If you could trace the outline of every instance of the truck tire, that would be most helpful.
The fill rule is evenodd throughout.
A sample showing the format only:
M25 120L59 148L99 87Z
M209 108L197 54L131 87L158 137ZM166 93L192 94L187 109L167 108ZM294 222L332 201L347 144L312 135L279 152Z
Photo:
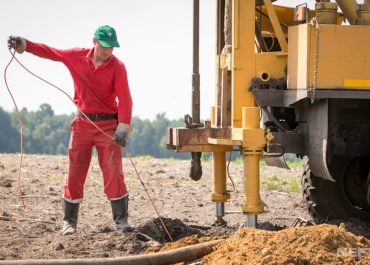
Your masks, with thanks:
M339 219L358 218L366 221L370 221L370 207L367 203L365 204L363 200L363 191L361 191L361 202L357 202L347 194L345 186L345 177L346 173L336 178L336 182L328 181L313 175L310 169L308 156L304 158L304 172L301 180L302 186L303 197L309 212L315 223L322 223L334 219ZM363 187L363 183L361 183L361 187Z

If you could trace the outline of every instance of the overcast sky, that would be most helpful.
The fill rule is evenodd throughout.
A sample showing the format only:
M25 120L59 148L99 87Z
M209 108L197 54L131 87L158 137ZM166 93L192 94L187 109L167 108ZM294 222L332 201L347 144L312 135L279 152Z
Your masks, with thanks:
M192 36L192 0L105 0L25 0L9 1L1 0L0 5L0 44L0 65L2 72L10 58L6 43L8 35L19 35L36 42L41 42L53 47L64 49L75 47L91 48L94 30L99 26L108 24L115 27L121 47L114 50L114 54L125 63L128 73L129 83L134 103L134 116L153 119L157 113L165 112L168 118L179 118L191 111ZM20 109L25 107L29 110L35 110L43 103L49 103L57 114L75 112L75 107L66 97L57 90L43 83L27 73L14 62L8 70L8 82ZM215 47L214 40L215 0L201 0L200 54L201 94L201 117L209 119L209 110L214 101L215 71L214 53ZM16 56L28 67L37 74L65 90L69 95L73 96L73 83L68 71L63 64L43 59L26 53ZM14 109L13 104L5 88L4 79L0 84L0 107L8 111ZM295 5L302 3L302 1L279 0L275 3ZM312 7L315 1L309 0L308 4Z

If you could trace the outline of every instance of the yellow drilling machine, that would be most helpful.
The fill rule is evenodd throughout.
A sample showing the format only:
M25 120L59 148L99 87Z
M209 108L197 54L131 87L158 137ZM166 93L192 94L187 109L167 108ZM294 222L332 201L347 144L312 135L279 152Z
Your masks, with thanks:
M357 218L370 221L370 52L370 1L366 0L359 5L355 0L316 1L314 10L310 10L306 4L289 7L278 6L271 0L217 0L216 23L216 71L215 102L210 111L210 120L200 122L199 61L199 0L194 0L193 43L192 113L185 115L185 126L181 128L167 128L167 147L178 152L191 152L190 178L198 181L202 174L201 157L203 152L212 152L212 166L213 188L211 199L215 204L215 220L217 224L224 224L225 204L231 196L226 188L227 163L226 154L230 152L238 152L243 156L244 172L244 199L242 210L245 215L245 226L257 227L257 216L264 212L264 205L260 197L259 160L264 158L268 165L284 167L283 154L292 153L305 160L302 182L303 196L310 214L316 223L338 218Z

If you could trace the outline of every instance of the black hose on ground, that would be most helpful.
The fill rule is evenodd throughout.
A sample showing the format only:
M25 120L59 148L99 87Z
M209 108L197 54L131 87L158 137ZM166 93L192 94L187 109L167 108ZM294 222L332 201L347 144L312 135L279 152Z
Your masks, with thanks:
M212 252L214 246L223 241L224 240L216 240L214 241L206 242L173 250L151 254L147 254L132 256L113 258L101 258L79 259L62 259L40 260L22 260L0 261L0 265L87 265L85 264L94 265L100 264L109 265L157 265L172 264L182 262L192 261L202 257Z

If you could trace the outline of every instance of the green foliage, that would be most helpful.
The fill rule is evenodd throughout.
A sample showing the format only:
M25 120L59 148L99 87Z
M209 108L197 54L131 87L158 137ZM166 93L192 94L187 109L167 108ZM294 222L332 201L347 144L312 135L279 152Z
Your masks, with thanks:
M6 112L0 107L0 126L1 130L0 137L0 146L1 152L6 153L19 152L19 148L20 136L19 132L12 126L11 118L9 114Z
M284 158L289 167L293 168L295 167L299 167L303 165L303 159L302 159L298 157L294 154L284 154Z
M170 157L183 159L189 157L189 154L183 153L177 153L174 151L166 149L166 131L168 127L178 127L183 125L183 121L180 119L171 121L166 118L164 113L156 114L156 118L152 121L148 119L143 120L137 117L133 117L131 124L131 126L133 129L133 133L129 139L127 147L131 155L136 156L142 156L149 155L158 158Z
M42 104L37 111L32 111L30 112L25 108L21 110L21 115L23 123L23 128L24 150L27 153L58 154L66 154L69 140L69 125L72 120L74 115L55 115L50 105L46 104ZM10 129L15 131L19 139L19 125L18 114L14 111L7 115L11 121L11 127ZM14 139L12 147L19 150L19 140L14 143ZM0 143L0 152L4 152L3 145Z
M73 119L74 114L66 115L56 115L49 104L42 104L37 111L29 111L25 108L21 109L21 114L23 125L24 151L27 153L52 154L59 154L63 155L67 154L70 133L69 126ZM147 159L154 157L161 158L188 159L190 155L186 153L177 153L166 148L166 131L168 127L179 127L184 125L182 119L172 120L167 119L163 113L157 115L154 120L145 119L143 120L137 117L133 117L131 125L134 130L129 140L127 148L132 156L138 156ZM0 108L0 126L1 130L0 139L0 152L19 152L20 134L18 116L15 110L9 113Z
M288 164L289 168L293 169L294 168L298 168L303 167L303 160L301 161L295 161L293 162L287 161L287 166Z
M69 126L73 119L74 114L66 115L55 115L54 111L49 104L42 104L37 111L28 111L25 107L21 111L23 126L24 150L27 153L52 154L59 154L63 155L67 154L70 133ZM133 132L129 139L127 148L132 156L148 159L151 157L159 158L190 159L190 153L177 153L166 148L166 130L170 127L184 127L184 119L168 120L164 113L156 114L155 120L143 119L137 117L133 117L131 124ZM0 152L19 152L20 137L18 116L15 111L9 113L0 108L0 126L1 130L0 137ZM288 154L284 156L288 164L292 168L302 166L302 160L298 159L295 155ZM243 165L243 160L238 152L233 152L232 160L237 164ZM211 153L203 153L202 160L207 161L211 159ZM262 159L259 165L263 166L264 163ZM227 154L227 162L230 156Z
M236 158L234 161L237 165L243 165L244 162L243 157L239 156L241 157Z

